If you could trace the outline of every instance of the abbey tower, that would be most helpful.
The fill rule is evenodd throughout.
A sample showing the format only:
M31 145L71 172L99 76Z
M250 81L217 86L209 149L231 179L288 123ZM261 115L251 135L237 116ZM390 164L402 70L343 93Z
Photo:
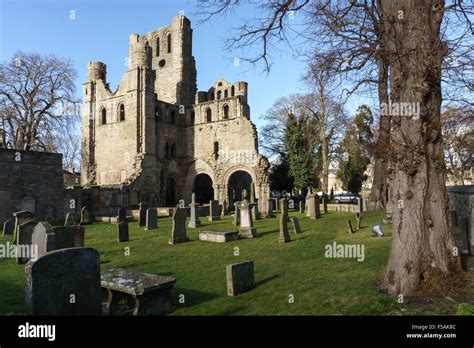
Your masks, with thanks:
M131 34L129 38L129 51L128 68L115 92L111 90L107 82L106 64L99 62L89 62L87 68L87 80L83 85L81 182L86 186L118 187L127 192L134 192L139 200L159 206L173 206L180 198L189 203L192 192L196 192L199 201L203 203L213 198L230 205L241 198L241 188L249 189L252 181L262 210L270 194L268 180L268 160L258 153L258 137L256 128L250 120L250 110L247 100L248 86L246 82L231 83L219 78L208 91L197 91L195 59L192 54L192 30L190 21L182 15L174 17L171 24L142 35Z

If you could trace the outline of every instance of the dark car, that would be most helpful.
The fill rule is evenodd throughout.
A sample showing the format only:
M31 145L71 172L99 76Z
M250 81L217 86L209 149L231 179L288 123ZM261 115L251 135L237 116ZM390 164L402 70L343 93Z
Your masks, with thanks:
M355 204L357 203L358 195L357 195L350 193L342 193L338 194L335 194L334 197L334 201L336 204L343 203L351 203Z

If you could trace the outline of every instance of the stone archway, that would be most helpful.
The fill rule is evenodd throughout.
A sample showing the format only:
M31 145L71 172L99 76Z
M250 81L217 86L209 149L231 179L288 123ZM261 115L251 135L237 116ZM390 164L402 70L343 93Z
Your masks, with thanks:
M253 182L252 177L249 173L243 170L237 170L230 175L228 179L227 186L227 195L229 200L228 204L229 210L233 210L234 208L233 204L238 201L240 201L244 198L249 199L250 195L250 190L252 182ZM247 190L247 197L242 197L242 190Z
M193 189L194 194L195 192L196 198L196 202L201 204L205 204L209 203L209 201L214 199L214 193L213 182L210 176L204 173L201 173L196 176L194 180Z

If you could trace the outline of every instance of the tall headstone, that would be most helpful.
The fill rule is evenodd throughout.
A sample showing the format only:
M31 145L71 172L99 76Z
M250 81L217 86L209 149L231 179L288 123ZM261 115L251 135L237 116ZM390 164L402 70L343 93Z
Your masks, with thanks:
M307 213L310 219L316 219L318 218L317 214L316 201L316 196L311 194L307 201L307 209L308 209Z
M253 261L248 261L239 263L226 266L227 292L228 296L235 296L242 293L246 292L250 290L254 287L254 266Z
M117 223L117 236L118 242L124 242L129 241L129 229L128 222L126 221L122 221Z
M224 199L224 200L222 204L222 208L221 215L224 216L228 215L228 205L227 200Z
M357 197L357 210L359 213L363 212L363 199L361 197Z
M13 234L14 226L14 222L11 220L6 220L3 225L3 235L11 235Z
M35 262L29 262L25 268L26 279L25 284L27 315L102 315L101 290L100 265L99 252L91 248L72 248L53 251L40 258ZM70 299L74 296L74 302Z
M352 226L352 224L350 220L347 220L347 229L349 234L355 233L354 232Z
M146 211L146 221L145 230L150 230L155 229L158 227L157 218L157 209L155 208L148 208Z
M148 204L143 202L140 202L139 207L139 225L140 227L144 227L146 224L146 213L148 208Z
M54 232L55 236L56 249L62 249L76 247L84 247L84 235L85 229L81 226L70 226L68 227L53 227Z
M126 208L125 208L122 207L117 210L117 223L124 222L122 221L127 221L126 218Z
M24 223L28 221L35 221L36 217L34 213L27 211L19 211L13 213L13 216L15 220L14 234L13 241L16 245L17 238L17 234L19 226Z
M275 217L274 213L273 209L274 210L273 206L274 200L272 198L268 198L267 201L267 209L266 216L267 218L271 218Z
M210 200L209 205L209 221L213 221L220 220L219 209L219 201L217 200Z
M316 213L315 211L316 216L316 220L317 219L321 218L320 201L319 195L317 194L314 195L315 203L315 207Z
M65 220L64 226L66 227L69 226L74 226L76 218L74 213L67 213Z
M253 204L248 202L247 200L243 200L239 205L240 215L240 221L239 236L246 238L256 238L256 227L253 226L253 220L252 216L251 211Z
M83 206L80 213L80 225L90 224L92 222L91 219L91 215L87 207Z
M48 252L55 250L55 234L53 229L51 225L47 222L39 222L34 228L32 236L32 244L37 248L36 250L37 254L37 258L41 257Z
M292 217L290 218L293 226L293 232L296 234L301 233L301 229L298 218L294 217Z
M201 226L201 223L199 217L199 205L196 203L195 198L195 193L193 193L192 196L192 200L190 206L190 219L188 225L189 228L195 228Z
M326 196L322 198L323 210L324 214L327 214L328 212L328 197Z
M34 229L36 225L36 221L32 221L30 220L18 226L17 239L16 243L17 247L17 253L16 258L17 264L25 263L28 262L36 251L34 246L32 244L32 237Z
M305 200L306 217L310 217L311 196L312 196L310 187L309 189L308 187L307 194Z
M173 223L172 228L171 239L169 240L169 244L176 244L185 242L189 241L186 230L186 213L184 209L178 204L173 211Z
M235 202L234 205L234 214L233 225L236 226L240 226L240 203L242 202Z
M259 219L260 219L260 213L258 209L258 204L255 195L255 187L254 183L251 183L250 198L250 202L252 205L251 211L253 220L255 221Z
M290 242L291 239L289 235L288 228L288 199L284 198L280 200L280 211L281 211L279 223L279 237L278 242L281 243L285 243Z
M299 211L300 213L304 213L305 211L305 203L303 200L299 202Z

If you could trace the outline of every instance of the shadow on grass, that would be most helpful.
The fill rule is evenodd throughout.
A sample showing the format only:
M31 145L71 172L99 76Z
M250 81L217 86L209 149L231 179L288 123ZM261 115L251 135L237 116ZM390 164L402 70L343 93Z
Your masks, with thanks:
M277 278L281 277L281 275L277 274L258 281L256 282L255 283L255 287L261 286L262 285Z
M212 300L220 296L217 294L211 293L190 289L185 289L177 287L173 287L173 303L178 307L192 307ZM184 295L184 299L185 303L183 304L180 303L180 295Z
M247 309L244 307L237 307L239 308L235 308L227 310L226 310L222 312L217 313L216 315L223 316L238 315L240 311Z
M277 229L268 231L263 232L259 232L257 229L257 236L261 237L266 235L268 234L275 233L279 233L279 229Z

